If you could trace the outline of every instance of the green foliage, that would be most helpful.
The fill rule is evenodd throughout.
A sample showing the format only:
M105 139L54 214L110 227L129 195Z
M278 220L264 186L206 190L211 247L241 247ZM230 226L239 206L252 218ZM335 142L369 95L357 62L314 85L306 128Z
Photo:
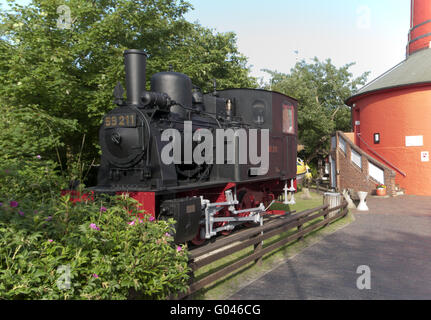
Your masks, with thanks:
M328 155L330 143L330 135L336 130L347 131L351 131L350 108L344 104L345 100L354 94L357 89L366 82L367 77L369 73L365 73L357 78L353 78L352 73L348 72L353 63L348 64L340 68L335 67L329 58L323 62L314 57L312 63L307 63L303 60L297 63L289 75L267 70L272 77L270 86L272 90L280 92L296 98L299 102L298 120L299 130L299 138L301 143L305 145L304 156L308 163L318 155L324 156Z
M182 72L190 76L194 84L200 87L203 91L208 92L213 91L213 80L217 79L217 88L221 89L241 87L252 88L257 86L256 79L250 77L246 58L238 52L236 45L236 35L231 32L222 34L216 33L197 24L188 24L184 33L171 47L176 48L170 52L161 52L156 55L152 55L149 61L150 74L164 70L168 70L171 65L175 71Z
M62 139L63 134L72 133L76 128L76 121L56 117L49 115L46 111L42 110L35 105L29 105L25 107L11 107L6 105L2 105L0 115L0 162L11 161L19 159L30 160L34 160L37 155L41 155L45 158L50 156L52 152L56 156L55 150L64 146Z
M59 174L56 168L57 164L53 161L40 159L36 155L33 159L24 161L15 159L9 159L5 160L0 158L0 200L26 199L33 202L39 206L51 201L51 198L59 195L61 189L64 189L68 185L65 178Z
M160 299L186 288L188 279L187 252L182 248L175 245L171 236L173 221L149 222L148 218L138 219L137 201L127 198L98 198L74 204L69 196L60 197L60 190L68 189L69 181L82 180L85 170L80 154L72 156L67 171L62 174L56 162L45 158L45 154L50 147L57 148L60 142L55 134L53 123L46 114L41 113L34 119L24 111L12 116L7 112L3 115L7 120L3 124L1 146L10 152L0 155L0 299L128 299L145 298ZM67 288L58 287L59 281L66 270L70 270L71 286ZM41 138L26 131L37 128L54 133ZM83 192L81 184L78 189Z
M192 6L184 0L94 0L34 0L27 6L21 6L10 0L13 10L7 12L0 8L0 110L8 110L7 121L16 123L15 112L25 113L29 117L22 123L31 124L26 131L16 132L9 135L18 137L15 145L27 138L39 138L43 140L31 149L32 155L41 153L38 148L41 144L52 160L58 160L56 147L62 161L79 152L82 135L88 137L82 160L89 162L99 158L98 131L103 115L113 107L113 89L118 81L124 81L123 50L132 48L145 49L149 55L147 71L147 79L156 72L168 70L171 64L175 71L188 73L196 85L205 90L212 90L212 80L217 78L219 88L256 86L255 80L249 77L246 58L238 52L235 35L231 33L216 33L199 25L185 21L183 16ZM66 5L70 8L71 28L58 28L57 21L64 13L56 13L60 5ZM8 138L0 136L1 143ZM9 152L9 146L1 151ZM39 120L37 114L43 115Z
M174 221L150 221L147 216L139 219L136 201L126 197L100 199L73 204L70 200L70 196L53 198L49 203L39 204L35 208L35 203L26 199L18 201L2 201L0 208L0 299L165 299L169 294L186 290L188 278L188 257L185 249L175 245L170 234ZM70 283L66 278L70 271Z

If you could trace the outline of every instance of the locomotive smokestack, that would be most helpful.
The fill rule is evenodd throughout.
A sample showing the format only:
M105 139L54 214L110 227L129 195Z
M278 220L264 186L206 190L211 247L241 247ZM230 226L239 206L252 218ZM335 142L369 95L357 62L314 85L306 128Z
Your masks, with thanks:
M411 25L409 35L409 41L407 49L407 56L408 56L422 49L430 48L431 36L431 1L427 0L411 0Z
M128 103L136 106L140 105L141 96L146 89L146 65L147 55L145 51L133 49L131 50L126 50L124 53L125 62L126 84Z

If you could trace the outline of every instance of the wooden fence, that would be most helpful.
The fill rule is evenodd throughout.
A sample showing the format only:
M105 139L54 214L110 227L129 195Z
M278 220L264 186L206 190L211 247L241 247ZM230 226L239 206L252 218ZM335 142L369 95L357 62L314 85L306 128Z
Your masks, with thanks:
M335 208L331 208L327 205L308 210L292 215L287 215L272 219L262 226L245 230L228 237L220 239L213 243L190 251L191 255L189 264L192 270L193 274L199 269L210 264L240 251L248 247L253 246L254 250L247 256L235 261L219 270L217 270L201 279L192 282L187 292L171 298L176 299L182 299L237 270L251 262L259 263L264 256L274 251L295 240L300 240L308 234L322 227L325 227L334 221L346 216L348 212L347 206L347 202L343 202L343 204ZM265 247L262 245L264 241L296 228L295 232ZM324 219L315 223L305 226L307 223L322 217L323 215Z

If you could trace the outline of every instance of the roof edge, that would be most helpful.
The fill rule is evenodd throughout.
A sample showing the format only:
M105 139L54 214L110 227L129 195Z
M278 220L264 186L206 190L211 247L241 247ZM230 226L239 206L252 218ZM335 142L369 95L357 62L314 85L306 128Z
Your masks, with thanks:
M406 88L423 87L421 86L431 85L431 81L425 81L427 82L422 82L406 84L381 88L370 91L365 92L354 95L345 100L345 104L349 106L359 99L359 98L363 98L374 94L388 92Z

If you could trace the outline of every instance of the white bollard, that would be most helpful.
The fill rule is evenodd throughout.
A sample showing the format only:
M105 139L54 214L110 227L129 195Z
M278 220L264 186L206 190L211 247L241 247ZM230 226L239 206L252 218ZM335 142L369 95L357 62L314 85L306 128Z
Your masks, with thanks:
M360 202L357 208L358 211L369 211L369 209L366 203L366 198L368 194L368 192L364 192L358 191L357 193L360 200Z
M356 209L356 206L350 196L347 190L343 190L343 195L348 204L348 208L351 209Z

